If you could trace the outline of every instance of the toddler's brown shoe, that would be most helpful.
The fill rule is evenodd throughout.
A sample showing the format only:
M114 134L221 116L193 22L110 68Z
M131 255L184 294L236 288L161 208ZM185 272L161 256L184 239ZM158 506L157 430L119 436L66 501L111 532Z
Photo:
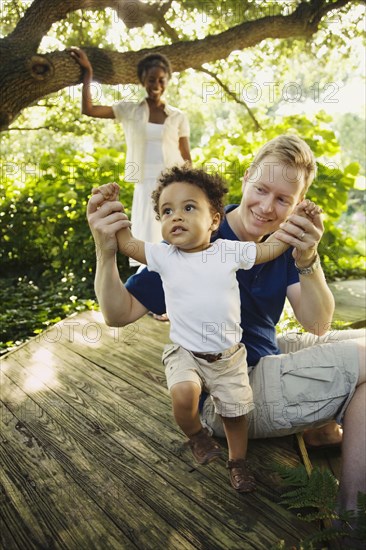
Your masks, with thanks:
M193 455L196 461L200 464L207 464L221 457L222 453L220 446L210 435L206 428L202 428L198 433L194 435L189 438L189 445L191 449Z
M253 474L249 471L246 459L239 459L237 460L229 460L226 465L229 470L230 481L233 488L239 492L253 492L256 488L256 483Z

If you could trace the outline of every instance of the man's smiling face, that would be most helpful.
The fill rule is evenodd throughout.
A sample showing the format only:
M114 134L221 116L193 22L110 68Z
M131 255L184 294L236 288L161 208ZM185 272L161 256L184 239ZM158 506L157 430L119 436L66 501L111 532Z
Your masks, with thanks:
M239 208L241 221L243 225L247 240L259 241L263 236L271 233L278 229L280 224L291 214L296 204L302 200L304 187L304 175L301 171L279 162L275 156L267 156L258 164L252 167L246 172L243 182L243 196Z

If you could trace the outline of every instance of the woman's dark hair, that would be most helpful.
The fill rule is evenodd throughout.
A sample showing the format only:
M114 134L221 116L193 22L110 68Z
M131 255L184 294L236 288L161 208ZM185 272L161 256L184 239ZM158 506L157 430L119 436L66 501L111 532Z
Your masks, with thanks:
M209 174L201 169L197 169L191 168L188 164L181 167L176 166L163 172L159 178L157 184L157 188L153 191L152 196L155 211L158 219L160 218L159 205L160 196L164 188L171 184L180 182L187 183L197 186L204 192L207 197L213 212L219 212L221 219L224 219L224 197L228 190L226 183L222 178L215 174Z
M167 74L168 78L170 78L172 73L170 62L167 57L162 54L157 53L155 54L148 54L138 62L137 67L137 74L140 82L143 84L144 79L146 74L148 70L152 68L159 67L163 69Z

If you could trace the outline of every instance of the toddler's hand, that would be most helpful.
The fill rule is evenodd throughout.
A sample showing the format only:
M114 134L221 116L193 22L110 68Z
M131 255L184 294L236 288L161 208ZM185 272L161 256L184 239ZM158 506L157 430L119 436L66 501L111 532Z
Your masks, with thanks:
M308 199L304 199L300 204L296 206L294 213L295 214L300 216L307 217L311 220L314 220L315 217L320 215L323 211L320 207L313 202Z
M114 182L113 182L106 184L102 185L97 188L93 188L92 190L92 194L94 194L101 193L106 201L114 201L118 200L120 188L118 184Z

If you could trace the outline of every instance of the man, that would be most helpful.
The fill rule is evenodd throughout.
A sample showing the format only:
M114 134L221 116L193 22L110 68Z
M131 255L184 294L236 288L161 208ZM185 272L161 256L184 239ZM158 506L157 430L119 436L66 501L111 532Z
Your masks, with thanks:
M284 135L273 139L261 148L243 179L243 195L240 204L230 206L216 236L227 239L259 242L281 226L282 240L294 247L277 259L247 271L241 270L237 272L241 298L243 341L247 349L255 408L253 414L249 413L249 437L273 437L319 427L335 420L344 425L342 473L339 504L341 509L356 509L357 491L366 492L365 457L366 415L365 338L352 339L360 332L338 333L338 340L323 344L333 316L334 300L325 280L317 252L317 247L323 233L322 222L315 225L307 219L291 215L296 205L303 199L316 173L315 159L310 149L304 141L293 135ZM95 289L106 324L113 326L123 326L137 320L149 310L158 313L165 313L164 295L159 277L146 269L130 278L125 287L120 280L115 259L117 249L116 232L130 224L119 202L108 202L99 207L104 198L94 194L88 204L88 220L96 244L97 258ZM281 314L287 296L297 319L309 334L294 343L285 338L279 343L292 346L295 353L280 353L275 327ZM219 436L221 427L213 413L210 401L206 400L202 413L203 419Z

